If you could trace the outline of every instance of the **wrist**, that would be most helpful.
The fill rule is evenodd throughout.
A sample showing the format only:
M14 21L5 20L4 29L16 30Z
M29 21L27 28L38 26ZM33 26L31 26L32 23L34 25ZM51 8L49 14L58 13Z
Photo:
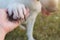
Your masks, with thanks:
M0 30L0 40L4 40L6 33L1 27Z

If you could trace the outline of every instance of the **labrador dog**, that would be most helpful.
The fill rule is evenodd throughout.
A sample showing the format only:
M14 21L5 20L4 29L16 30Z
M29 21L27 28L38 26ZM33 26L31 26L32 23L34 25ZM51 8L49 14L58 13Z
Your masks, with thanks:
M24 22L22 22L22 24L21 23L20 26L21 27L25 29L23 25L22 25L24 23L25 23L27 28L26 31L27 29L27 34L28 40L34 40L33 35L33 28L36 18L40 11L41 13L41 11L44 12L44 9L49 10L47 12L55 11L57 9L58 1L59 0L0 0L0 8L6 8L8 11L8 16L12 18L12 20L23 19L24 19L25 16L24 16L27 6L29 8L30 12L29 11L30 14L27 18L26 17ZM43 10L40 9L44 8L43 9Z

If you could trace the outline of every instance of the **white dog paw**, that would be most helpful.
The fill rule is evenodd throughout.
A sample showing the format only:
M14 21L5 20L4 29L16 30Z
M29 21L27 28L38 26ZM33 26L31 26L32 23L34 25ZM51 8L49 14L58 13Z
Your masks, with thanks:
M16 20L17 19L24 19L24 15L26 14L26 9L24 5L23 4L16 3L8 5L7 10L9 18Z
M29 38L31 39L27 39L30 40L36 40L33 38Z

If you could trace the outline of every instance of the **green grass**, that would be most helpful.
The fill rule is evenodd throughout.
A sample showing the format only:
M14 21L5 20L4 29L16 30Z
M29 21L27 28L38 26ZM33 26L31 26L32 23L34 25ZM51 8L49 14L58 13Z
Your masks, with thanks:
M34 31L33 35L36 40L60 40L60 11L56 11L58 12L53 13L52 12L50 16L44 16L41 14L39 14L35 23L34 27ZM18 28L20 27L17 28L11 32L7 34L5 40L27 40L26 31L25 31L21 29Z

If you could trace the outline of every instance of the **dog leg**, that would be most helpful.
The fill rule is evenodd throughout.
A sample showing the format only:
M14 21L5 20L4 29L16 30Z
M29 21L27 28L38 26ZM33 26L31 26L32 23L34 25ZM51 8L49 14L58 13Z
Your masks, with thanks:
M28 40L34 40L33 35L33 28L36 18L38 13L36 13L34 12L30 17L29 19L28 17L27 24L27 34Z

